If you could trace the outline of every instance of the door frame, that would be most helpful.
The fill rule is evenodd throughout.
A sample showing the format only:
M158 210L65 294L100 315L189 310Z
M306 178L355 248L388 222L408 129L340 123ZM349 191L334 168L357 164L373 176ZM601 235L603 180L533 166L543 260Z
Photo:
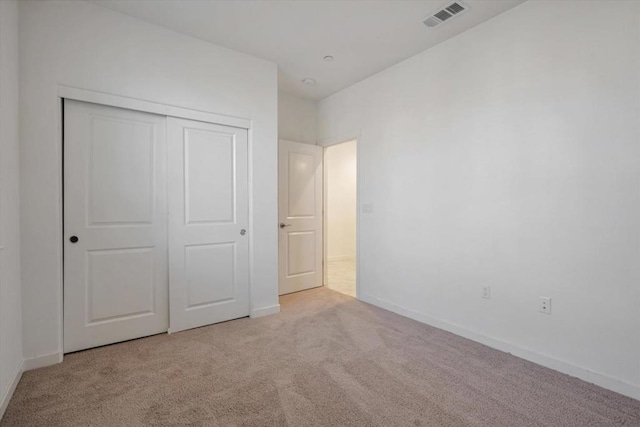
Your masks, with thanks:
M59 169L57 174L59 227L58 238L58 244L61 249L58 261L59 271L59 325L59 338L61 346L58 353L47 355L38 363L28 367L32 369L62 362L64 354L64 231L64 99L72 100L149 113L170 117L175 117L245 129L248 131L248 193L249 269L249 303L250 317L254 317L254 307L252 297L253 284L252 273L254 267L253 256L253 181L252 176L253 154L253 136L251 119L230 116L164 104L96 91L89 90L58 84L56 100L57 121L59 128L54 140L57 148L57 162Z
M327 174L325 158L326 149L332 146L356 140L356 299L361 299L362 291L361 293L360 266L361 257L360 220L361 180L361 133L359 130L339 137L332 138L328 138L318 142L318 145L323 147L323 245L323 286L327 286L328 278L328 243L327 204Z

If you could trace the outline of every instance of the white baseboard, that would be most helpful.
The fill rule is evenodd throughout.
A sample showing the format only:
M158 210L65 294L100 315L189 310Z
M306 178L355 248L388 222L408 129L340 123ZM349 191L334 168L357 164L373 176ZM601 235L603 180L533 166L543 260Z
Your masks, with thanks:
M63 352L56 352L48 354L31 358L25 359L24 364L24 371L28 371L61 363L63 359Z
M281 305L277 304L276 305L259 308L251 310L250 317L252 318L256 318L279 313L280 311L280 306Z
M368 294L362 293L359 298L363 301L426 324L441 329L521 358L599 386L635 399L640 399L640 387L576 365L531 351L497 339L489 337L454 324L434 318L418 311L399 306L389 301Z
M0 420L1 420L8 406L10 400L19 382L24 371L24 362L21 362L18 366L11 383L9 387L0 400Z

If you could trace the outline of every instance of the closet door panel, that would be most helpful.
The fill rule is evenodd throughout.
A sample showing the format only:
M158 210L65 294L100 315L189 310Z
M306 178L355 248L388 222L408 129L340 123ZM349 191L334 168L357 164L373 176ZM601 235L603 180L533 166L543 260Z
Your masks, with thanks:
M167 122L169 161L169 214L170 304L171 310L170 331L174 332L237 318L249 315L248 159L248 131L243 129L169 117Z
M166 117L94 104L65 100L64 109L64 351L69 352L164 332L168 329L167 202L166 197Z

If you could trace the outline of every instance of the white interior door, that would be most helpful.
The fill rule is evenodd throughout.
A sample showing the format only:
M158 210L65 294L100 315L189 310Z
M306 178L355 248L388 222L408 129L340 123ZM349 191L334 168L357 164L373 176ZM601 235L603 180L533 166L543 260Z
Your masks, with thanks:
M64 116L64 351L69 352L163 332L168 329L167 225L166 218L166 156L165 117L128 110L65 100Z
M288 141L280 140L279 147L279 295L314 288L322 285L322 173L322 147Z
M169 162L169 210L170 308L171 312L170 331L174 332L241 317L249 315L249 276L248 195L248 131L243 129L168 117L167 123Z

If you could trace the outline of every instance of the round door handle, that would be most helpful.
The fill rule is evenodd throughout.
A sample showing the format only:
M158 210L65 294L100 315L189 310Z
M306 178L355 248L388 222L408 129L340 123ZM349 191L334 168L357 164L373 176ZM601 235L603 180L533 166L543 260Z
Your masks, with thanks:
M282 229L286 227L289 227L293 225L291 224L289 224L281 223L280 222L279 227Z
M79 239L78 238L78 237L74 235L69 238L69 241L72 243L77 243Z
M240 234L244 236L246 233L246 229L241 229L240 232Z

